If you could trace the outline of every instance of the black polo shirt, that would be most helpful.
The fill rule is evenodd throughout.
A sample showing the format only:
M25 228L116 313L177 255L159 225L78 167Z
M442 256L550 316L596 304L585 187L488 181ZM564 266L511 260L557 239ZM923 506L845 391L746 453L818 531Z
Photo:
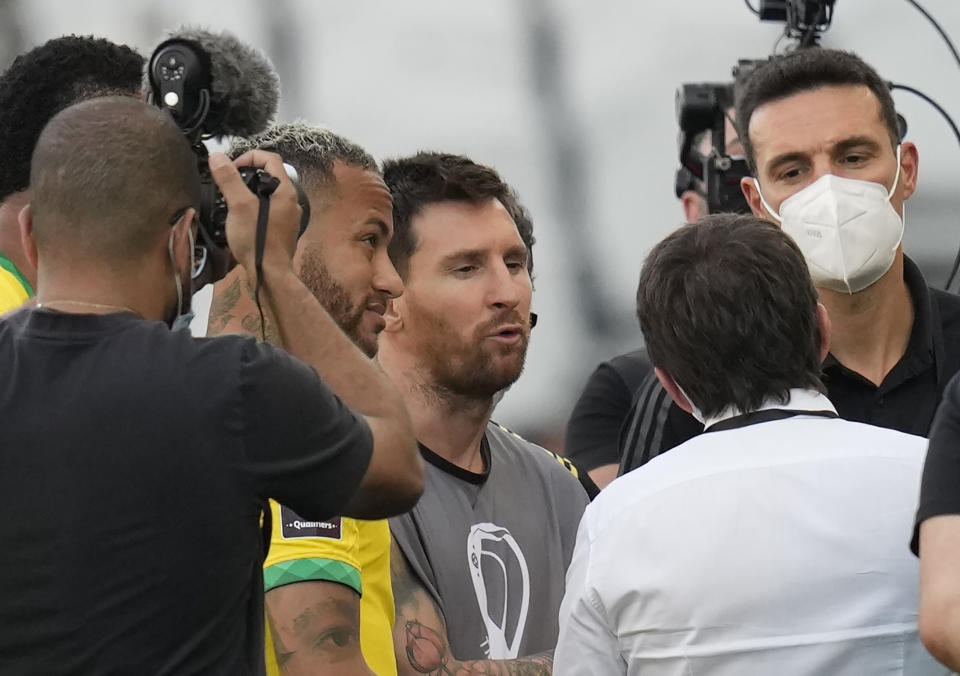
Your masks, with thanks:
M652 372L643 350L637 350L616 357L600 364L588 379L567 423L564 450L566 456L582 470L590 471L604 465L618 463L618 436L621 425L630 412L634 394Z
M904 278L913 301L914 322L906 352L878 386L840 363L829 353L823 365L823 380L828 389L829 397L844 418L927 437L947 380L960 369L960 297L927 286L917 265L904 257Z
M904 278L914 307L914 321L906 352L878 386L840 363L829 353L823 365L823 378L829 398L843 419L871 424L921 436L927 436L947 382L960 370L960 297L927 285L917 265L904 256ZM630 412L621 427L620 440L621 473L628 471L698 434L702 426L671 402L659 383L652 377L636 392ZM650 371L651 367L644 354L640 353Z

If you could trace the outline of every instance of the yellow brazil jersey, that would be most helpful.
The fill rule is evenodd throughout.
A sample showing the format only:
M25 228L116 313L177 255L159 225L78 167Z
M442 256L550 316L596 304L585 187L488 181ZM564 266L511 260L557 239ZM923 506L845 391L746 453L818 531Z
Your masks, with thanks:
M0 315L20 306L33 295L33 291L29 283L9 259L0 254Z
M271 501L272 529L270 549L264 565L265 592L280 586L306 581L329 581L344 584L360 594L361 649L366 662L378 676L397 676L392 636L395 613L390 576L390 534L388 521L366 521L344 518L323 522L309 522L301 519L294 512ZM268 623L265 650L268 676L280 676Z

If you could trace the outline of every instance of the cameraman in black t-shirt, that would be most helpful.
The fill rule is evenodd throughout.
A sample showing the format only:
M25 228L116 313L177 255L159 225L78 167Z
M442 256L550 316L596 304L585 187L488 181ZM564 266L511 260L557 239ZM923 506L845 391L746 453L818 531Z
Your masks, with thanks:
M132 673L145 674L259 674L263 669L261 504L272 497L313 521L338 514L377 519L407 510L422 492L422 469L403 402L383 374L341 331L292 270L299 214L295 193L276 154L254 151L231 162L221 153L210 157L210 169L228 204L227 236L233 255L255 280L254 238L260 200L245 186L235 166L258 166L280 180L270 199L260 292L291 355L244 336L201 339L168 328L189 306L199 186L195 154L167 114L132 99L103 98L72 106L55 117L40 136L31 164L31 205L20 214L26 253L38 270L37 305L0 320L0 362L6 364L0 394L0 604L0 673L35 674Z

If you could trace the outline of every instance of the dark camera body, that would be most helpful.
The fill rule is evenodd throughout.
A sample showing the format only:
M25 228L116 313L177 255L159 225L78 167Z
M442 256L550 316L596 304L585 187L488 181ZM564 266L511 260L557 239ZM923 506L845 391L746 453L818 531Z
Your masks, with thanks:
M198 215L200 222L206 224L206 231L215 246L227 248L226 228L227 206L224 198L213 181L208 171L201 179L201 202ZM261 169L250 167L240 167L239 172L244 182L253 193L259 195L269 195L275 190L278 184L277 179Z
M681 167L678 171L675 189L678 198L684 191L694 189L697 178L704 183L709 211L748 213L749 209L740 187L740 179L749 174L745 158L729 156L725 151L727 111L734 105L733 83L697 83L681 85L676 94L676 113L680 129L679 156ZM711 149L705 156L693 144L701 133L707 131L711 132Z
M209 171L207 149L202 140L237 131L224 121L235 112L223 104L231 101L222 95L219 107L215 105L212 74L214 70L210 54L198 41L182 38L173 38L160 44L149 59L147 74L150 102L169 112L197 154L201 186L201 200L198 210L199 232L198 244L207 249L207 269L200 279L205 283L221 279L235 263L228 249L226 233L227 205ZM279 184L279 180L261 169L242 166L239 171L246 185L257 195L268 197ZM302 211L300 234L304 231L310 219L309 200L294 176L290 177L294 183Z
M832 19L835 0L760 0L759 8L757 13L762 21L773 21L786 23L785 35L800 40L800 47L812 46L818 43L820 34L829 28Z

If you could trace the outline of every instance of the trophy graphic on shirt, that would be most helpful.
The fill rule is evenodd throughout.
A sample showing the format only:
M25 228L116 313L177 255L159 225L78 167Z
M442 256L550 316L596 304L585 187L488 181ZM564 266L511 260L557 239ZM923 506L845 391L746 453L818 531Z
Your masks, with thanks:
M510 659L518 657L529 608L530 584L528 567L523 553L515 539L508 529L492 523L480 523L472 525L467 540L467 555L473 584L479 608L487 633L487 654L490 659Z

